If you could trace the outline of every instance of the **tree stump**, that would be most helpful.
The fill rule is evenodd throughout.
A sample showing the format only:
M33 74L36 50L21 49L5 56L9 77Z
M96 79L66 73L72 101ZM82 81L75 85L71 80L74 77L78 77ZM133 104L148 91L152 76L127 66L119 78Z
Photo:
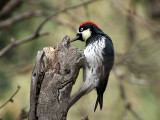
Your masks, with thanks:
M62 42L57 45L57 48L51 47L47 47L43 48L43 51L38 51L36 60L34 68L32 74L31 82L30 101L30 107L29 120L66 120L68 110L67 112L66 110L67 106L70 99L70 98L72 87L75 82L81 67L81 64L77 62L82 56L81 52L79 51L74 47L70 46L70 40L68 36L67 36L63 38Z

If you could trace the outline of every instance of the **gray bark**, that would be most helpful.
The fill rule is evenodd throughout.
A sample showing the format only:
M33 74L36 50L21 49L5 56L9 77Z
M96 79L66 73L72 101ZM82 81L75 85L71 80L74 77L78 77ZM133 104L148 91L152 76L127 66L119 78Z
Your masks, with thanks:
M57 48L51 47L46 47L41 51L38 52L37 57L35 64L35 66L32 73L31 83L30 100L30 107L29 120L66 120L67 112L68 112L66 109L68 104L70 100L70 96L73 84L75 83L77 77L82 64L83 63L77 63L77 62L82 56L81 52L79 51L74 47L70 46L70 41L68 36L66 36L62 41L62 42L58 44Z

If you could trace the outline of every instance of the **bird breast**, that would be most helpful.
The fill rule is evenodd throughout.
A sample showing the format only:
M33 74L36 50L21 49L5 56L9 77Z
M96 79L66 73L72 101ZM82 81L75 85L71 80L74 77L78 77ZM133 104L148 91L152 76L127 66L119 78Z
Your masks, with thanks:
M100 38L100 39L93 42L86 46L85 51L84 49L84 54L86 58L88 65L90 68L94 68L96 69L101 66L102 66L103 57L102 53L103 55L103 50L105 46L105 38L104 37Z
M83 78L85 82L83 86L83 88L88 88L89 85L90 87L90 89L92 89L96 87L97 85L98 87L99 82L103 72L102 73L103 69L103 65L102 63L103 59L103 55L102 55L104 47L105 47L105 38L101 38L101 39L95 41L87 45L84 51L84 54L86 58L87 64L84 69L84 74Z

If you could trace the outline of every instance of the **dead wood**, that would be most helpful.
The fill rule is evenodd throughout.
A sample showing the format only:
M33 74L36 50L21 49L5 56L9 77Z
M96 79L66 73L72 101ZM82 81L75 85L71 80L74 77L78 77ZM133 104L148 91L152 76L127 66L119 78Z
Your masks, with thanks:
M30 101L30 107L29 120L66 120L67 113L66 108L70 99L70 95L71 93L72 87L75 82L79 72L80 67L81 69L80 63L76 63L82 56L81 52L79 51L74 47L70 46L70 40L68 36L66 36L62 41L62 42L57 45L57 48L51 47L46 47L42 50L44 51L39 51L37 54L37 58L35 64L32 74L31 82Z

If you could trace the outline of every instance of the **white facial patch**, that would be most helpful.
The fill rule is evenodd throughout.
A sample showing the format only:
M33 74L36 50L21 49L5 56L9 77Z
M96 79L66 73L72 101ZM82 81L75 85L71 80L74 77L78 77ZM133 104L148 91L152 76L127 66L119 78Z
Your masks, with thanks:
M91 32L90 29L86 29L88 30L85 30L81 32L82 34L83 40L85 40L85 41L91 36Z

